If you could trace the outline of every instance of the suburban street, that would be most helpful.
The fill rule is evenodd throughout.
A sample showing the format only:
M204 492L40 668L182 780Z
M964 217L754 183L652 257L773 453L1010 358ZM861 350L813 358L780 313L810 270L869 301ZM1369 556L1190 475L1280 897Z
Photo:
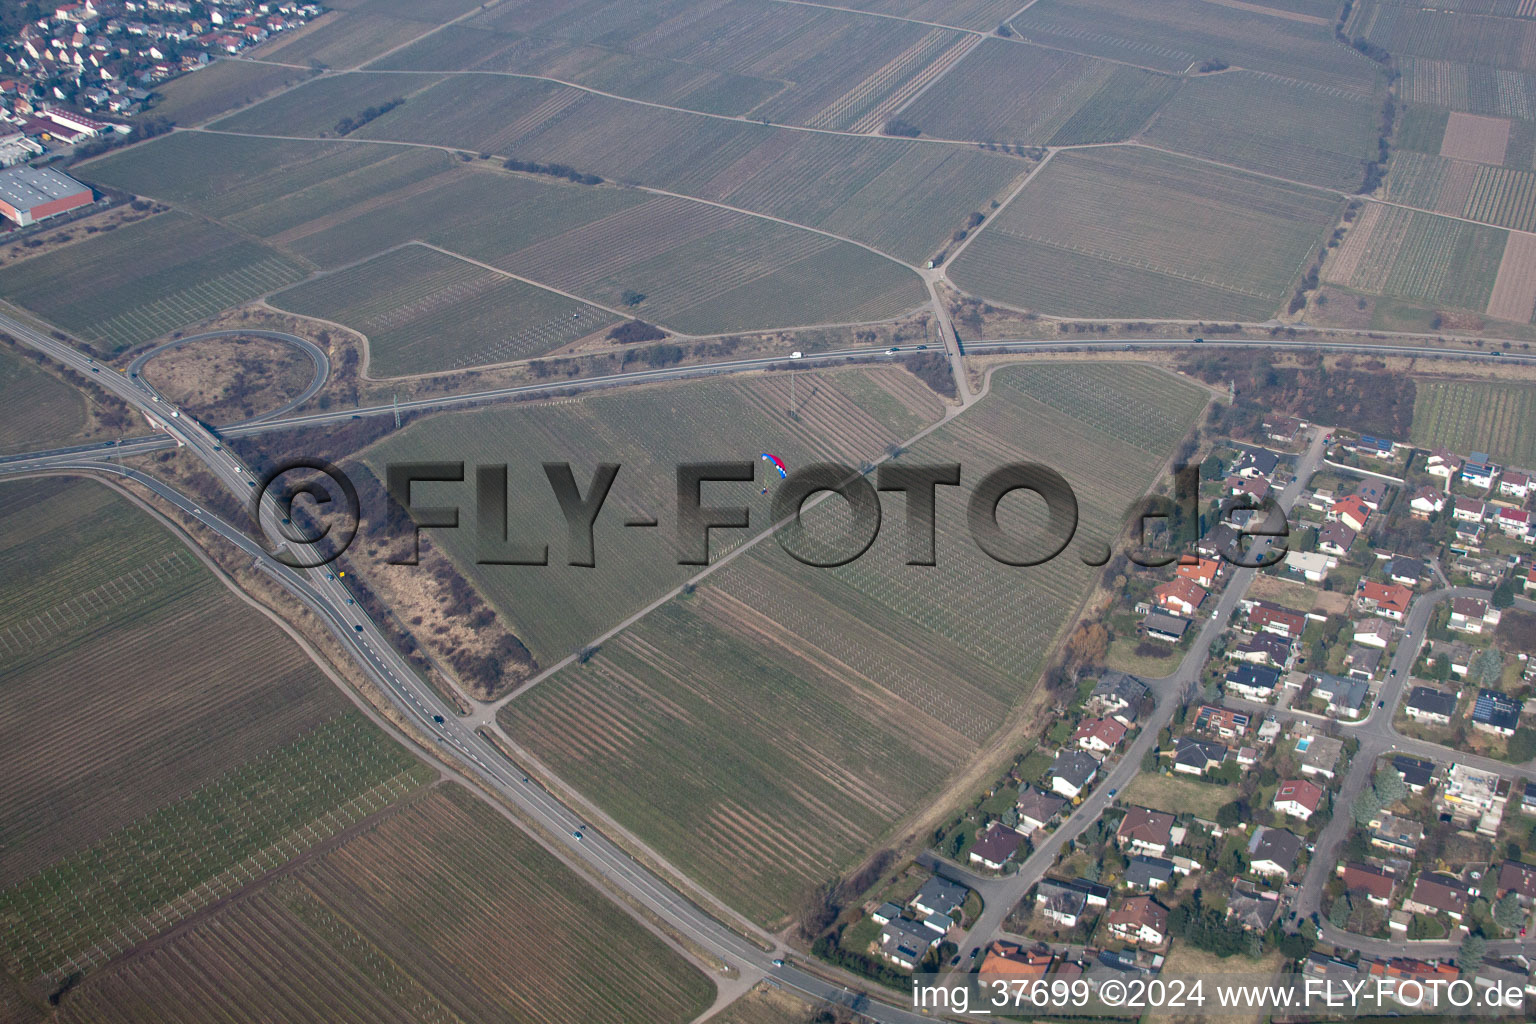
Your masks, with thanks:
M1214 611L1205 617L1198 635L1173 674L1147 681L1157 707L1140 725L1141 731L1108 774L1099 778L1089 796L1020 864L1017 873L1000 878L983 893L987 905L969 931L962 949L967 952L999 937L1008 913L1049 870L1068 842L1083 834L1113 803L1118 793L1140 772L1142 757L1156 746L1158 735L1199 680L1213 642L1224 630L1258 570L1234 567ZM1280 508L1288 512L1321 462L1324 449L1322 430L1314 430L1311 443L1298 461L1295 476L1276 499Z

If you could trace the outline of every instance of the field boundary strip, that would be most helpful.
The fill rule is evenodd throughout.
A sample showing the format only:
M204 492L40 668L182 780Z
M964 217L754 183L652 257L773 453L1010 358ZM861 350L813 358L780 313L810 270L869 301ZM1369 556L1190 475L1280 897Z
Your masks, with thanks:
M25 651L32 646L70 629L78 628L95 615L110 611L120 602L134 597L174 576L176 568L194 567L192 557L184 551L177 551L116 577L21 622L0 631L0 648L7 654Z

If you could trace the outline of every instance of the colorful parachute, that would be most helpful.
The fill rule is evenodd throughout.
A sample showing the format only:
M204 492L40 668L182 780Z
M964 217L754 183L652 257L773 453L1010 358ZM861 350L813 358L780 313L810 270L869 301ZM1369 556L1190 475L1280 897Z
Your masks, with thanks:
M768 461L774 465L777 469L782 480L787 476L787 471L782 461L775 455L768 453L763 453L761 456L762 460Z

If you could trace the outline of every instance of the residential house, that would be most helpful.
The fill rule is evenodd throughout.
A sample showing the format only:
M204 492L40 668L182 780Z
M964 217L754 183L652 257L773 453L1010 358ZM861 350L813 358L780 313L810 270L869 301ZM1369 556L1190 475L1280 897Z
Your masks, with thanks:
M1214 559L1204 558L1194 558L1188 561L1181 560L1176 566L1175 571L1177 576L1189 580L1207 590L1211 589L1220 573L1220 562Z
M1390 459L1399 447L1399 443L1388 439L1362 434L1358 441L1352 442L1343 442L1346 449L1353 450L1364 456L1368 455L1380 459Z
M1182 639L1190 624L1189 620L1160 612L1151 612L1143 618L1141 625L1148 637L1171 643L1177 643Z
M1345 657L1345 663L1349 676L1369 681L1374 677L1379 667L1382 650L1353 644L1348 650Z
M1116 842L1123 847L1128 846L1133 852L1162 857L1171 845L1171 836L1175 818L1170 814L1141 807L1131 807L1127 811L1116 833Z
M1308 953L1302 968L1302 976L1332 983L1348 981L1352 983L1358 978L1359 968L1355 963L1336 957L1314 951Z
M1261 723L1256 734L1259 741L1267 745L1271 745L1279 738L1281 731L1280 723L1274 717L1268 717Z
M1229 558L1242 550L1244 545L1244 533L1231 523L1224 520L1218 522L1196 541L1196 550L1201 556L1212 559Z
M1326 514L1328 522L1339 522L1358 533L1363 531L1371 513L1370 509L1364 501L1356 495L1350 495L1334 503Z
M1452 965L1430 963L1410 958L1393 958L1386 961L1366 960L1362 962L1368 976L1375 979L1380 990L1394 993L1393 998L1416 1011L1426 1006L1433 1006L1448 991L1447 986L1459 977L1459 970Z
M1273 415L1264 417L1262 425L1266 437L1271 440L1287 444L1293 442L1303 424L1295 417Z
M1500 508L1494 521L1502 533L1507 536L1524 541L1530 541L1532 529L1532 518L1530 513L1523 509Z
M870 917L876 924L883 925L896 918L900 917L902 908L891 902L887 901L870 913Z
M1323 552L1304 552L1291 550L1286 553L1285 562L1287 569L1301 576L1309 582L1320 583L1327 579L1330 570L1336 567L1338 563L1337 557Z
M1286 780L1281 782L1272 801L1272 805L1276 811L1302 821L1308 820L1321 804L1325 790L1308 780Z
M1395 622L1402 622L1406 616L1413 593L1410 588L1397 583L1385 584L1361 579L1355 594L1355 603L1358 610L1364 613L1377 615Z
M1247 637L1243 642L1229 652L1229 656L1235 660L1281 668L1287 665L1291 656L1292 642L1286 638L1273 633L1259 632Z
M1366 479L1357 484L1354 491L1354 496L1359 498L1371 512L1379 511L1386 498L1388 490L1387 485L1382 481L1371 479Z
M1508 892L1515 892L1522 906L1529 907L1536 903L1536 867L1516 861L1506 860L1501 867L1497 882L1497 895L1501 897Z
M1358 534L1357 530L1353 529L1344 523L1335 521L1327 523L1318 530L1317 550L1335 556L1342 557L1347 555Z
M1364 893L1369 902L1381 907L1391 906L1398 879L1392 874L1378 868L1356 862L1348 864L1339 864L1336 870L1343 882L1346 891L1352 893Z
M1350 718L1358 717L1364 713L1369 689L1368 681L1350 676L1339 676L1326 673L1313 673L1310 678L1313 682L1313 696L1328 701L1329 712L1337 717Z
M1404 714L1414 721L1441 726L1448 726L1455 711L1460 694L1446 692L1420 685L1414 685L1403 705Z
M1410 790L1416 794L1422 793L1432 784L1436 767L1433 761L1404 754L1396 754L1393 759L1393 766L1399 773Z
M1245 601L1247 608L1247 621L1256 630L1275 634L1293 640L1300 638L1306 627L1306 616L1302 613L1262 600Z
M1163 858L1136 855L1131 860L1126 871L1125 880L1127 887L1140 891L1155 891L1167 887L1176 871L1173 862Z
M1126 727L1136 720L1135 710L1147 696L1147 685L1135 676L1127 676L1126 672L1105 672L1087 695L1086 709L1092 714L1107 715ZM1124 715L1128 708L1131 715Z
M1387 567L1388 576L1395 583L1411 588L1416 587L1425 575L1425 564L1420 560L1399 555L1390 560Z
M1530 496L1532 485L1532 476L1524 471L1510 469L1504 472L1499 482L1499 493L1504 496L1516 498L1523 501Z
M1425 460L1423 465L1425 473L1448 481L1460 472L1463 460L1459 457L1442 448L1432 450Z
M1245 663L1234 667L1225 674L1224 681L1224 688L1227 693L1234 694L1256 701L1267 701L1273 696L1276 688L1280 681L1280 673L1278 669Z
M969 861L995 871L1000 871L1017 853L1023 842L1023 837L1015 830L996 821L992 821L973 846L969 854Z
M1225 919L1240 926L1245 931L1266 933L1274 921L1279 909L1279 893L1263 890L1247 882L1240 880L1234 884L1228 898Z
M1294 871L1303 842L1302 838L1284 829L1267 828L1258 830L1248 844L1249 870L1254 873L1266 876L1288 877Z
M1073 891L1055 891L1047 895L1043 887L1037 895L1037 908L1042 917L1062 927L1074 928L1086 914L1087 907L1086 898L1082 893Z
M1485 833L1496 831L1509 795L1509 784L1498 773L1485 771L1463 764L1451 764L1437 804L1442 811L1450 813L1456 821L1465 825L1475 824L1478 831Z
M1071 738L1072 742L1081 749L1101 755L1106 754L1116 749L1127 734L1127 728L1119 722L1111 719L1086 719L1081 722Z
M1027 834L1043 828L1050 823L1067 803L1066 798L1047 792L1027 784L1021 788L1017 802L1017 808L1019 816L1019 830Z
M883 958L907 970L916 970L930 951L942 939L939 934L917 922L904 918L896 918L883 925L879 939L879 951Z
M1474 488L1491 489L1500 468L1493 464L1486 453L1473 452L1469 454L1461 469L1461 479L1468 486Z
M913 909L923 915L938 914L948 916L963 907L970 890L962 884L934 875L923 884L908 905Z
M1487 520L1490 514L1490 506L1485 502L1479 499L1457 496L1452 503L1453 521L1480 524Z
M1262 448L1245 448L1241 457L1232 470L1238 476L1247 478L1272 477L1279 464L1279 456L1275 453Z
M1188 579L1177 578L1154 588L1152 592L1153 600L1158 607L1166 611L1187 617L1193 617L1207 597L1207 592L1197 584Z
M1465 885L1458 880L1447 875L1426 873L1419 876L1409 898L1404 901L1403 908L1412 913L1434 914L1444 913L1456 921L1461 921L1467 910L1471 897Z
M1490 627L1496 626L1501 619L1501 612L1482 599L1469 597L1453 597L1451 601L1451 611L1448 627L1457 631L1475 634L1481 633L1485 626Z
M1435 488L1426 485L1418 488L1410 498L1410 506L1411 516L1416 519L1427 520L1435 513L1442 511L1446 504L1446 495Z
M1387 620L1376 618L1354 623L1352 638L1354 644L1382 650L1389 646L1394 636L1394 627Z
M1053 791L1070 799L1080 796L1096 777L1101 762L1083 750L1064 750L1058 754L1050 768Z
M1003 941L994 941L990 945L978 971L983 987L993 981L1020 983L1043 978L1048 974L1056 959L1055 955L1048 951L1026 950L1020 945Z
M1250 713L1207 704L1200 707L1195 719L1195 728L1212 733L1224 739L1234 739L1245 735L1251 722Z
M1198 740L1188 736L1178 738L1173 758L1173 771L1187 774L1200 775L1217 768L1225 761L1227 749L1224 745Z
M1388 813L1383 813L1371 823L1370 844L1393 853L1411 857L1415 854L1424 837L1424 827L1418 822Z
M1296 750L1300 763L1301 773L1311 776L1323 776L1332 780L1343 749L1343 741L1337 738L1317 735L1310 735L1298 740Z
M1523 707L1523 702L1499 691L1483 689L1478 693L1471 717L1475 729L1506 737L1512 736L1518 727Z
M1167 937L1168 910L1150 896L1138 896L1127 899L1121 906L1110 912L1105 921L1110 934L1128 943L1146 946L1161 946Z

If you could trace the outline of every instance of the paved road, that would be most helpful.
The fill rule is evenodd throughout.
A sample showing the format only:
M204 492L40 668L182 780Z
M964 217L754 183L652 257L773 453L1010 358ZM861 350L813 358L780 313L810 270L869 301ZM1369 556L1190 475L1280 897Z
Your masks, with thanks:
M1203 619L1199 634L1174 673L1159 679L1147 680L1157 707L1140 725L1141 731L1110 772L1099 780L1093 792L1022 862L1017 873L987 887L985 909L968 934L964 951L986 944L1002 932L1005 918L1054 863L1068 842L1083 834L1115 800L1112 795L1125 787L1140 770L1144 754L1155 748L1158 735L1198 681L1215 639L1222 633L1258 570L1235 567L1213 611ZM1281 508L1289 511L1322 460L1324 431L1315 430L1312 442L1298 462L1296 476L1276 499Z
M311 341L296 335L262 329L227 329L208 332L177 338L142 352L129 363L126 374L135 379L151 359L163 353L195 342L222 337L258 337L276 341L297 347L311 359L315 372L312 379L302 393L281 406L243 422L259 422L281 417L304 405L321 389L329 378L331 367L329 356L323 348Z
M244 533L165 484L134 469L95 459L56 462L51 468L108 472L134 480L195 518L240 550L320 619L382 692L468 774L477 776L549 831L569 859L582 861L678 932L738 970L748 981L767 976L814 999L858 1005L868 1018L889 1024L915 1024L925 1018L885 1004L870 1001L791 965L775 966L778 946L768 953L731 930L645 869L607 838L587 826L578 815L511 765L491 743L457 717L456 712L424 685L332 573L324 569L295 569L276 559ZM186 416L167 416L168 405L141 379L115 374L98 376L104 387L165 426L166 432L198 456L215 476L241 501L250 500L250 473L200 424ZM71 348L0 314L0 328L65 364L89 373L88 358ZM269 537L279 536L280 507L268 496L258 512Z

